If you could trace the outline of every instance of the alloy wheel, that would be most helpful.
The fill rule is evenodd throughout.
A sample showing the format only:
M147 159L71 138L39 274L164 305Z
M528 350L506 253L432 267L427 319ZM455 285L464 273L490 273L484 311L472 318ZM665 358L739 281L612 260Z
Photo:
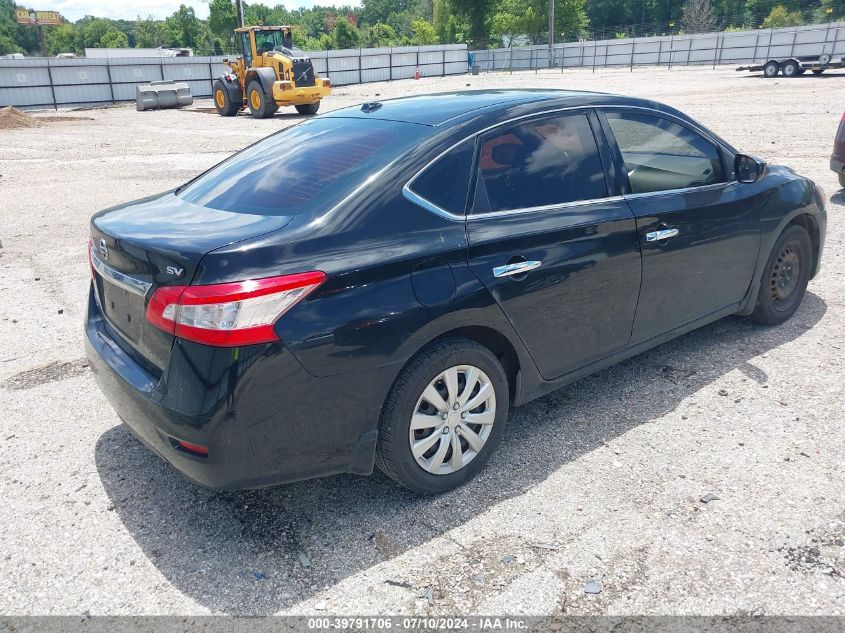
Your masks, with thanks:
M409 439L412 454L418 465L428 472L437 475L446 475L457 471L464 467L480 453L489 437L496 418L496 400L494 387L488 376L480 369L471 365L458 365L449 368L439 374L429 383L418 400L411 419Z

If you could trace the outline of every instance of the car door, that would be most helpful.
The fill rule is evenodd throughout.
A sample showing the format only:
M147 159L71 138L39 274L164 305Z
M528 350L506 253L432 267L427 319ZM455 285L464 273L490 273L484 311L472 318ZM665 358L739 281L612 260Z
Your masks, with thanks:
M516 329L545 379L555 378L625 348L629 341L640 287L641 263L635 220L623 198L616 194L614 177L606 172L612 162L595 114L590 109L538 115L503 124L480 136L477 145L470 207L467 217L468 257L472 270L491 293Z
M754 189L733 180L731 156L713 139L670 115L637 109L600 110L608 137L615 140L614 152L628 188L625 197L636 218L642 254L642 286L631 343L635 344L741 302L749 287L757 261L760 239L759 194L751 193Z

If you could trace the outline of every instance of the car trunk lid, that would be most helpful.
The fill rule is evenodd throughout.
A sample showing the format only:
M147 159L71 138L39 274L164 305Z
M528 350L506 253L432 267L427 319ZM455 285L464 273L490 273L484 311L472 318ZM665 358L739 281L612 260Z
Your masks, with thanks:
M91 223L91 254L97 302L117 343L152 374L159 375L166 364L173 342L172 335L150 324L146 318L146 309L150 298L158 287L174 285L189 285L203 256L212 250L282 228L290 222L291 216L253 215L198 206L168 193L103 211L94 216Z

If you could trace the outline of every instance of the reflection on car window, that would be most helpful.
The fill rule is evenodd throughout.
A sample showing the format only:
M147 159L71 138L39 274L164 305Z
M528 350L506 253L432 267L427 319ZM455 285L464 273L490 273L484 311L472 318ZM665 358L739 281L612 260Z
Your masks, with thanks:
M178 195L186 201L206 207L235 212L268 215L290 215L320 206L324 207L341 198L375 172L415 145L420 135L412 125L394 122L337 118L329 118L312 120L271 136L246 149L207 172L185 187Z
M543 118L501 128L483 138L480 150L473 213L545 206L607 197L607 189L604 172L590 124L585 114L571 114Z
M455 214L464 215L467 200L469 180L474 148L474 140L468 140L455 147L424 171L415 179L411 188L418 195L441 208Z
M662 118L643 114L608 112L606 116L618 144L629 180L632 193L643 193L699 186L723 182L725 177L721 159L716 146L684 126Z

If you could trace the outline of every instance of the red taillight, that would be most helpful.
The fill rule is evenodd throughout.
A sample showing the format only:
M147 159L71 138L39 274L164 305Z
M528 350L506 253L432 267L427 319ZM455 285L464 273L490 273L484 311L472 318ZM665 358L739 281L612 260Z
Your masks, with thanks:
M157 289L147 305L147 319L151 324L180 338L215 346L227 347L265 343L279 340L273 327L275 322L286 312L322 284L326 277L324 272L315 271L276 277L221 284L190 286L168 286Z

